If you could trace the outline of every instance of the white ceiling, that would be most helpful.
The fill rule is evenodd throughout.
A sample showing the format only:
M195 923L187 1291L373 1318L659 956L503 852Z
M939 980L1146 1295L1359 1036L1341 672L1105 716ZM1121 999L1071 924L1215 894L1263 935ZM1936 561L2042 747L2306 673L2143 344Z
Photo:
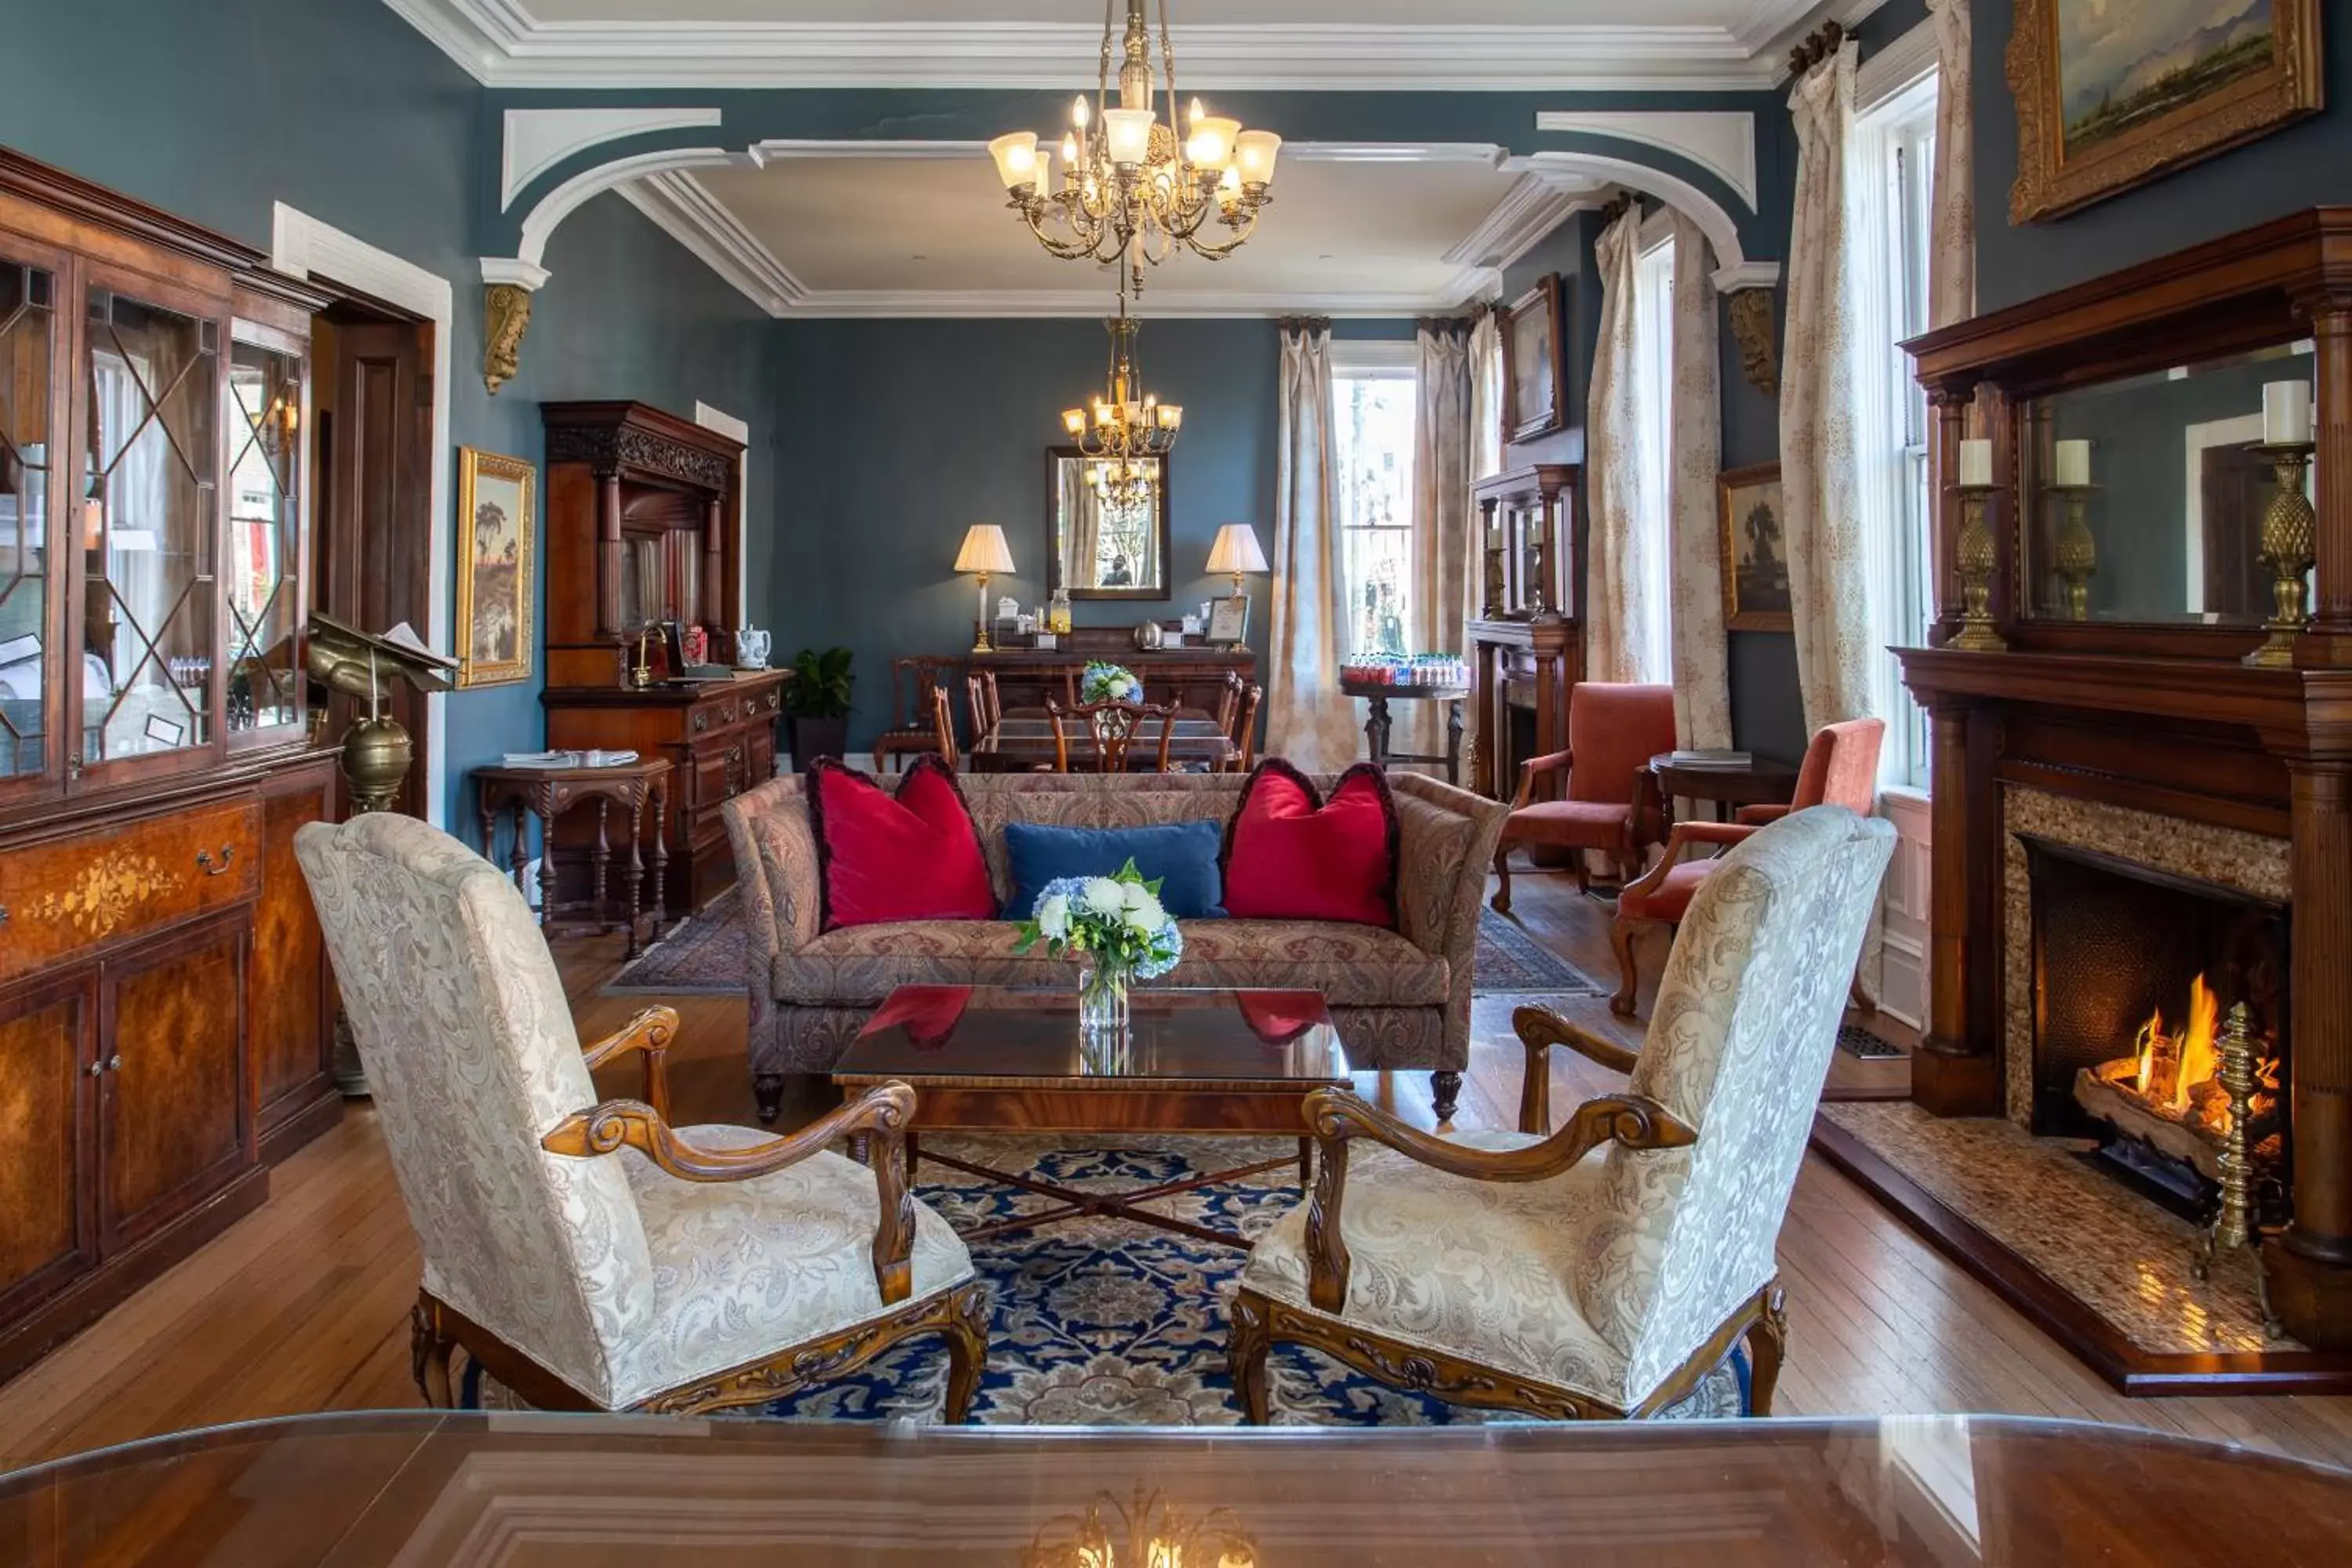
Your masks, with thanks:
M1751 0L1450 0L1444 5L1432 0L1168 0L1171 25L1235 25L1338 24L1391 26L1446 22L1477 26L1612 25L1742 26L1760 12L1785 8ZM1100 26L1105 11L1100 0L524 0L520 8L541 22L715 22L731 24L797 22L892 24L900 23L1045 22Z

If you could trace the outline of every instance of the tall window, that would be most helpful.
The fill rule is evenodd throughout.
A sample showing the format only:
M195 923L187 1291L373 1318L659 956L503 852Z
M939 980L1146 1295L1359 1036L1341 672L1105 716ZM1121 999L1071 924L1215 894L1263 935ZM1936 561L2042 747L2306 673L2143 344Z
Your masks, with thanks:
M1647 575L1646 598L1655 610L1646 622L1647 646L1638 650L1643 679L1663 682L1672 679L1671 626L1671 475L1674 339L1675 247L1663 211L1644 226L1635 280L1635 385L1642 509L1634 522L1646 535L1650 547L1637 557Z
M1858 414L1862 505L1871 580L1874 706L1889 721L1882 782L1926 788L1929 775L1926 717L1902 684L1900 666L1887 647L1924 646L1935 605L1928 480L1929 410L1901 342L1927 331L1927 272L1931 229L1937 80L1933 69L1865 112L1857 123L1853 178L1859 230L1856 264Z
M1350 656L1428 651L1409 647L1416 585L1412 580L1412 473L1417 402L1417 348L1412 342L1342 342L1331 343L1336 494L1347 607L1342 652Z

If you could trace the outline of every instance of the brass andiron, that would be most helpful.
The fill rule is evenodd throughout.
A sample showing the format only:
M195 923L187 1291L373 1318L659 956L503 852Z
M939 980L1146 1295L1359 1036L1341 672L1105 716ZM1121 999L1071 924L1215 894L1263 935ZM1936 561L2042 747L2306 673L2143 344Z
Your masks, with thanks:
M2061 499L2064 515L2054 542L2054 570L2063 586L2068 617L2078 622L2087 620L2088 584L2098 569L2096 542L2085 521L2087 504L2096 489L2095 485L2051 485L2049 490Z
M2255 455L2273 465L2278 490L2263 516L2260 560L2273 570L2274 614L2265 626L2267 640L2243 661L2247 666L2276 668L2292 668L2296 638L2308 626L2309 611L2305 576L2315 562L2316 516L2305 492L2305 473L2315 449L2310 442L2263 445L2253 448Z
M1991 485L1956 485L1960 499L1963 521L1956 542L1956 563L1962 587L1963 611L1959 625L1947 646L1967 651L2004 652L2008 646L1996 628L1990 609L1990 585L1998 561L1993 538L1984 520L1987 504L1999 487Z
M2198 1279L2205 1281L2218 1255L2237 1248L2245 1248L2253 1263L2256 1291L2266 1339L2279 1339L2284 1332L2270 1301L2265 1273L2259 1257L2260 1237L2252 1221L2252 1169L2247 1145L2256 1083L2254 1046L2248 1005L2242 1001L2231 1007L2217 1046L2221 1060L2218 1080L2229 1098L2228 1130L2218 1159L2221 1192L2219 1208L2211 1226L2200 1237L2191 1269Z

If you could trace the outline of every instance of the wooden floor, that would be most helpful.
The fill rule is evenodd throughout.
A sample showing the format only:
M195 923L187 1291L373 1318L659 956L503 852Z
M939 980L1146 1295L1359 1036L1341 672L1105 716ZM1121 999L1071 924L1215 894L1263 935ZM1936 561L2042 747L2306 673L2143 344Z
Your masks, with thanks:
M338 1129L278 1168L268 1205L0 1390L0 1465L13 1466L181 1428L292 1412L413 1405L406 1316L419 1278L416 1254L372 1110L357 1105ZM2020 1317L1926 1247L1847 1180L1809 1157L1780 1239L1792 1337L1777 1411L1786 1415L1977 1412L2095 1418L2226 1440L2352 1466L2352 1398L2123 1399ZM750 1121L752 1109L742 1054L747 1010L737 998L680 998L684 1037L673 1064L680 1120ZM1606 943L1608 911L1557 876L1514 876L1517 914L1532 932L1605 984L1614 977ZM1522 1067L1504 1001L1482 1006L1457 1126L1509 1126L1515 1118ZM614 1028L646 999L595 995L618 962L617 938L557 944L583 1037ZM1570 1054L1558 1051L1552 1102L1558 1116L1610 1080ZM1360 1087L1426 1124L1426 1074L1397 1074L1391 1083L1368 1074ZM1831 1092L1883 1093L1903 1069L1840 1057ZM1637 1045L1639 1037L1593 997L1575 1014ZM803 1117L820 1106L814 1089L797 1108ZM604 1086L635 1095L633 1075ZM1644 965L1654 977L1663 952L1649 952Z

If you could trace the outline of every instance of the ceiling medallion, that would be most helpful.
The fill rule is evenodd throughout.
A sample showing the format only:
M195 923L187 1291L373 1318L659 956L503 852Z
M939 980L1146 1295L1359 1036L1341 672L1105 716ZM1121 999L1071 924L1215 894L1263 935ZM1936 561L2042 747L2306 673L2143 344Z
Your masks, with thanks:
M1116 107L1110 100L1114 0L1107 0L1097 99L1091 108L1082 93L1075 100L1057 185L1051 152L1039 150L1037 133L1021 131L995 138L988 147L1013 202L1045 250L1062 258L1092 259L1119 266L1122 289L1141 293L1143 264L1157 265L1180 247L1209 259L1222 259L1247 240L1269 194L1281 138L1269 131L1244 130L1235 120L1209 116L1197 98L1191 102L1189 138L1177 126L1178 97L1164 0L1158 0L1160 70L1168 112L1165 123L1156 118L1146 0L1128 0ZM1202 236L1212 216L1221 221L1225 238Z
M1160 460L1171 450L1181 424L1182 409L1143 391L1134 349L1140 324L1127 314L1127 294L1121 289L1117 315L1104 322L1112 342L1106 394L1092 400L1091 407L1066 409L1062 416L1066 431L1087 461L1087 477L1104 506L1117 512L1148 504L1159 479Z

